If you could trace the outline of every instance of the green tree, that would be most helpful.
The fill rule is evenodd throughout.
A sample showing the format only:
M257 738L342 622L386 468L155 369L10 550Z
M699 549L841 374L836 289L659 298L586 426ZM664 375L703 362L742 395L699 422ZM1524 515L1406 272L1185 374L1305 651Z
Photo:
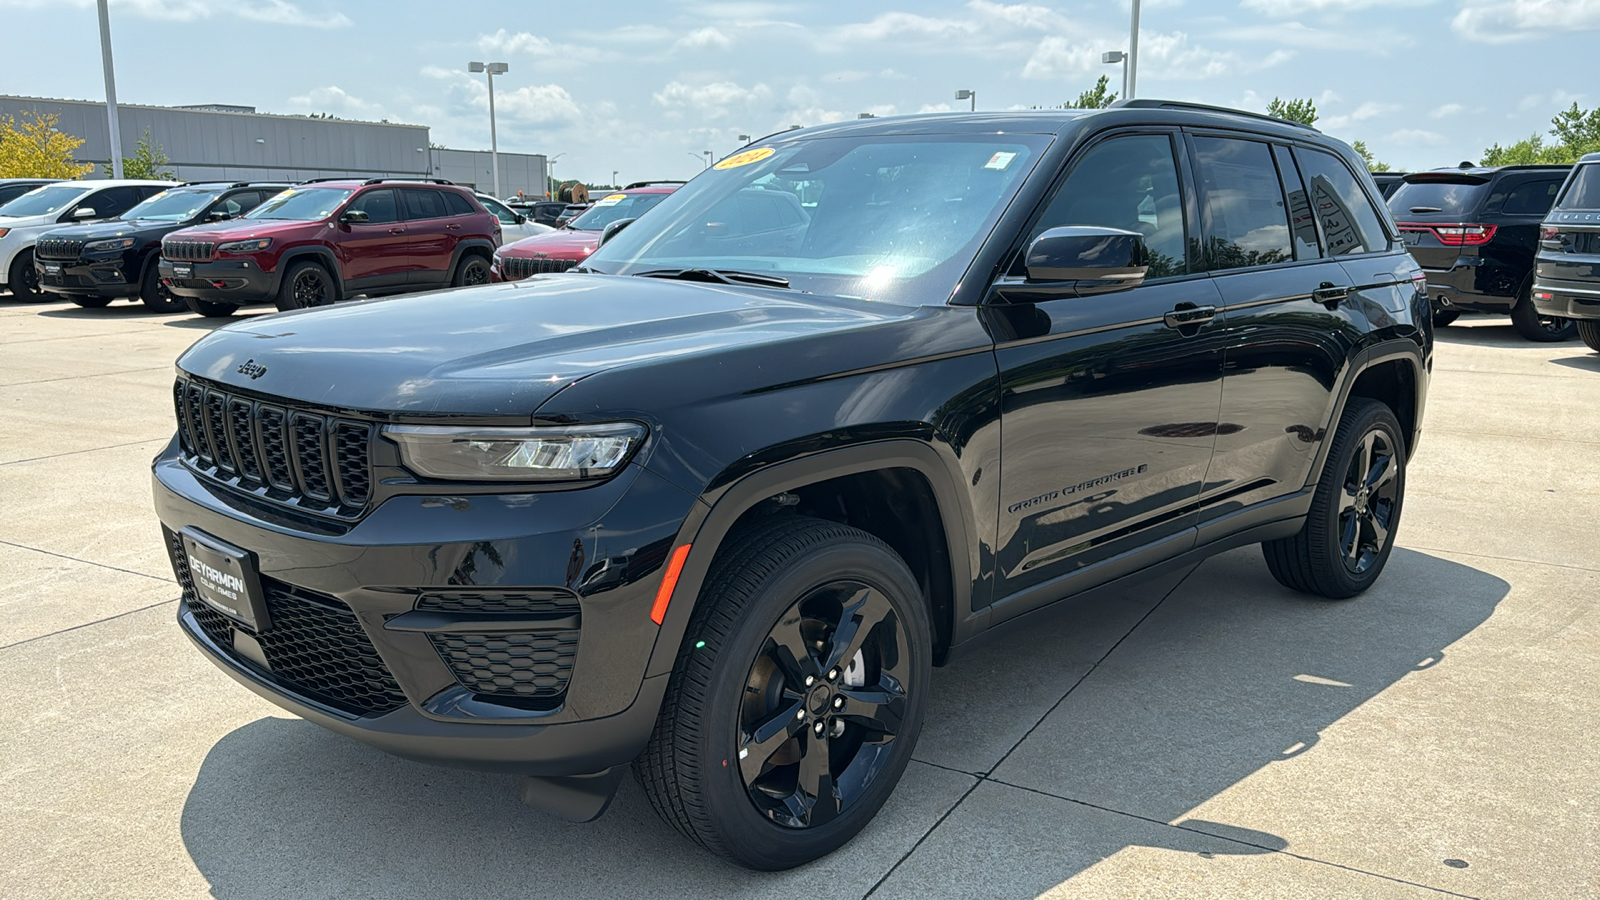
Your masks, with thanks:
M1318 118L1318 114L1314 102L1311 98L1298 99L1293 98L1287 101L1275 96L1267 107L1267 115L1308 126L1314 126Z
M1483 151L1482 164L1487 166L1541 164L1571 164L1587 153L1600 152L1600 107L1586 112L1575 103L1551 119L1552 127L1548 133L1555 141L1547 142L1544 136L1536 133L1526 138L1503 147L1497 143Z
M1076 101L1064 103L1060 108L1067 109L1101 109L1109 107L1118 99L1118 95L1110 91L1110 80L1108 75L1101 75L1092 89L1081 92Z
M85 141L57 129L58 116L24 113L20 124L10 115L0 120L0 178L78 178L93 170L93 165L75 163L73 152Z
M170 162L160 145L152 142L149 128L138 142L133 157L123 157L123 177L129 179L152 180L175 180L174 171L164 169ZM113 170L110 164L102 164L102 174L108 178L112 177Z
M1391 166L1387 163L1376 160L1364 141L1357 140L1352 143L1352 148L1363 161L1370 172L1387 172L1391 170Z

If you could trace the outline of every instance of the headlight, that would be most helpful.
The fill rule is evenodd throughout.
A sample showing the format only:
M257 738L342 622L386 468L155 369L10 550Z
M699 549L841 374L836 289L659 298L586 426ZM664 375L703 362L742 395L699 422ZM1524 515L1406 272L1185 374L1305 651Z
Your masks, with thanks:
M123 238L88 242L83 247L83 252L96 252L120 250L131 247L136 243L136 239L130 238Z
M256 252L265 250L271 246L272 238L247 240L221 243L215 248L217 252L240 253Z
M384 426L383 433L399 445L404 466L418 474L437 479L483 481L569 481L606 478L621 467L646 436L646 427L633 423L610 423L567 427L501 428L418 426Z
M492 254L492 264L498 268L502 267L502 256L500 252L497 251Z

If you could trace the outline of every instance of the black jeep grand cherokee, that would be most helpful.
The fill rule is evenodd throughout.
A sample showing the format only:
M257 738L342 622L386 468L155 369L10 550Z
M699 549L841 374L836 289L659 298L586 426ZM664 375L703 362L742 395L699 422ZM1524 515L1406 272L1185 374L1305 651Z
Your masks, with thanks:
M1352 150L1310 129L1224 110L1138 100L1100 111L944 115L866 120L779 134L717 164L607 243L574 274L261 318L217 330L181 356L174 392L179 434L154 462L155 500L183 593L180 627L219 667L259 694L309 720L413 760L524 774L524 799L577 820L598 816L631 763L657 810L686 836L744 866L782 869L833 851L868 824L909 762L927 707L931 668L982 637L1029 625L1064 600L1258 541L1277 580L1320 598L1348 598L1371 586L1390 555L1423 414L1433 341L1422 277Z

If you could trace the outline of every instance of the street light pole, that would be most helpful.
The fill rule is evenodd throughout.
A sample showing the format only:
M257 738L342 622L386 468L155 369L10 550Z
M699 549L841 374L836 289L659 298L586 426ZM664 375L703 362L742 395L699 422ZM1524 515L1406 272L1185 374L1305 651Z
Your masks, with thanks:
M1122 64L1121 98L1128 99L1128 54L1122 51L1109 51L1102 54L1102 64Z
M1132 99L1136 94L1137 65L1140 12L1140 0L1132 0L1131 19L1130 48L1128 52L1127 77L1125 99Z
M976 90L966 89L961 89L956 92L955 99L968 99L971 101L969 111L975 112L976 94Z
M493 78L495 74L505 74L508 70L508 64L501 62L486 63L473 61L469 63L469 71L474 73L483 72L487 74L489 108L491 131L491 155L493 175L494 195L497 200L501 198L500 170L498 164L497 135L495 117Z
M123 177L123 162L114 79L114 72L108 8L108 0L98 0L98 14L107 105L112 177L119 180Z

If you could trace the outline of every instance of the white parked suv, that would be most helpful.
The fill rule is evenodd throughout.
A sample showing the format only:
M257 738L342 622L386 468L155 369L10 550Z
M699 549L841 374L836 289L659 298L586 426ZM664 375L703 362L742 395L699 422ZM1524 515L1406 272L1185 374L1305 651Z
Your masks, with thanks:
M486 194L479 193L475 196L489 212L500 222L502 229L502 246L527 237L551 232L556 230L550 226L534 222L530 216L516 211L500 201Z
M14 299L28 301L45 299L39 290L32 249L38 236L61 225L117 218L148 197L173 185L177 182L135 180L59 181L39 187L0 206L0 272Z

